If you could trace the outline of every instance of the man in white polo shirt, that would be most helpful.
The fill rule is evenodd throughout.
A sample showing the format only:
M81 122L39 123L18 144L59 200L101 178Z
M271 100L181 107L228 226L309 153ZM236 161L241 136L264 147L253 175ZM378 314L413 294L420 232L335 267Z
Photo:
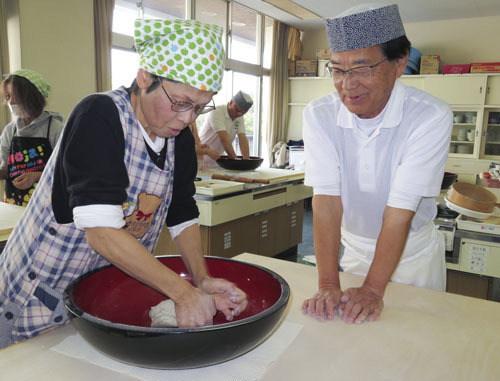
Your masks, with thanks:
M246 92L240 91L226 104L218 106L208 115L203 124L199 134L201 143L206 145L211 149L222 155L224 152L231 158L236 158L236 154L232 144L236 136L238 136L238 141L243 159L249 159L249 144L246 136L243 115L247 113L252 106L253 102L252 98ZM205 168L213 168L218 166L207 154L204 158L204 164Z
M446 272L444 253L444 237L434 228L433 221L436 214L435 196L439 196L452 128L452 112L448 105L426 93L396 81L404 73L411 45L406 36L397 5L385 6L357 6L334 18L326 20L326 29L332 54L327 67L337 91L311 102L304 111L303 137L305 142L306 184L314 188L313 206L314 238L319 278L318 291L303 303L303 312L322 320L333 318L335 310L348 323L360 323L377 319L383 308L383 296L389 280L439 290L445 290ZM337 266L341 242L345 251L340 263L344 271L366 276L359 288L341 289Z

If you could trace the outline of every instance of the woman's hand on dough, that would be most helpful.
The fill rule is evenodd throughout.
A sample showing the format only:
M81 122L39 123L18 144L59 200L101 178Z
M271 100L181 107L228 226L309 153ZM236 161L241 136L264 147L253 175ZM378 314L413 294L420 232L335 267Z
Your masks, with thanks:
M176 302L176 307L175 309L177 317L177 323L180 328L190 328L211 325L213 321L213 317L217 312L214 300L212 296L202 290L192 287L192 293Z
M248 302L246 294L234 284L224 279L207 277L203 279L199 286L204 291L213 297L215 301L216 308L223 313L228 321L232 320L234 316L238 316L246 309Z

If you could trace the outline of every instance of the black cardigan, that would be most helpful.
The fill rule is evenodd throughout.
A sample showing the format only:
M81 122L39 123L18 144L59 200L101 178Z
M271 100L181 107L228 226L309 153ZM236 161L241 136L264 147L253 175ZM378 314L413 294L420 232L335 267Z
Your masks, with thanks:
M57 223L73 223L73 207L98 204L122 205L127 199L126 189L130 183L123 159L125 147L124 135L116 105L110 97L100 94L94 94L85 98L75 107L67 121L60 143L60 147L55 165L52 193L52 206ZM175 139L175 158L173 192L172 199L166 219L167 226L173 226L197 217L199 212L194 199L195 189L194 181L197 171L197 160L194 139L189 128L185 128ZM157 155L149 148L145 159L156 163Z

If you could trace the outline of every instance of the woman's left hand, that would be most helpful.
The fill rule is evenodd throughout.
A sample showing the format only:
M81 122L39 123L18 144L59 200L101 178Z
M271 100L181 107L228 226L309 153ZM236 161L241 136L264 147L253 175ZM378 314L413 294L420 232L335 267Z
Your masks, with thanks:
M246 309L248 302L246 294L232 283L226 280L218 278L206 277L208 278L203 279L198 287L214 298L217 310L221 311L225 316L228 321L232 320L234 316L238 316Z
M36 182L40 179L42 172L27 172L15 178L12 183L17 189L24 190L29 189Z

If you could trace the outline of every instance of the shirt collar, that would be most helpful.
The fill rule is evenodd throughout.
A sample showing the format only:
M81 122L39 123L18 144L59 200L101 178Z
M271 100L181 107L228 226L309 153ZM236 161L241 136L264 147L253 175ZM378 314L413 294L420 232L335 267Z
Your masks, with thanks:
M393 128L399 125L402 119L405 94L405 86L398 80L396 80L386 107L384 118L381 123L381 128ZM347 128L354 129L355 127L354 116L342 102L337 117L337 125L343 128Z

